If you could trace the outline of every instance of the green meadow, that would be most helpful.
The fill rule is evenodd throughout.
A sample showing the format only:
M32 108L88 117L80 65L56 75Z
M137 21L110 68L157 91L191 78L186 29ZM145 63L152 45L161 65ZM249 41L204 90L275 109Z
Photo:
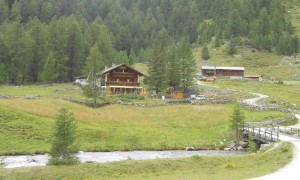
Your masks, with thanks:
M121 105L110 105L98 108L92 108L65 100L60 98L66 95L74 97L81 97L80 89L70 85L66 84L65 85L45 86L27 86L21 87L24 91L19 87L9 86L1 88L0 94L11 95L10 99L0 99L0 154L23 154L42 153L49 152L54 121L59 108L64 107L73 113L76 120L78 129L77 138L77 142L80 146L80 150L87 151L141 150L183 149L187 146L193 146L200 149L215 149L224 148L232 136L229 126L234 104L216 105L177 105L150 107L140 107ZM262 121L267 120L271 115L273 119L290 116L287 114L269 111L257 112L242 108L245 117L245 121ZM24 97L40 95L38 99L29 99ZM63 89L66 91L57 91L57 89Z

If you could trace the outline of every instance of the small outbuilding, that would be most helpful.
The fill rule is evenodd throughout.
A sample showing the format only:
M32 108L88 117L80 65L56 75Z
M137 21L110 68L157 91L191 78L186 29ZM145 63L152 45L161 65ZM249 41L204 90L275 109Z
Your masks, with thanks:
M217 76L234 77L244 77L245 68L243 67L231 67L213 66L202 66L202 74L205 76Z
M246 79L257 81L262 81L262 76L260 75L248 75L243 77Z

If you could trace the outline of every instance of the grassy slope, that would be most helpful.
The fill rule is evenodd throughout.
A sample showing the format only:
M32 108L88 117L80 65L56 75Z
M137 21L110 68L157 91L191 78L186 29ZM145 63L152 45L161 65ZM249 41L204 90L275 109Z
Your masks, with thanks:
M39 179L47 177L47 179L128 179L207 179L228 179L232 180L237 179L246 179L264 175L275 171L290 161L292 157L292 145L285 143L276 149L268 152L259 152L258 154L233 157L195 157L182 159L162 160L134 161L127 161L103 164L95 164L91 163L65 167L66 166L54 167L39 167L27 168L5 169L0 169L0 179Z
M195 106L183 105L177 106L163 107L143 108L114 105L98 109L89 108L68 102L58 100L53 102L46 100L50 103L46 106L38 103L31 103L29 113L25 113L19 110L9 108L1 105L0 122L1 131L0 134L0 154L19 154L41 152L48 152L50 145L52 128L54 120L53 114L57 111L57 106L61 106L68 107L74 114L78 121L78 140L81 145L81 150L92 151L121 150L144 149L180 149L187 145L193 145L200 148L210 147L215 148L221 146L218 142L228 138L228 131L230 115L232 114L233 105ZM246 118L249 121L254 119L259 121L264 120L269 116L278 117L284 116L283 114L275 112L265 112L261 113L244 110ZM11 100L10 106L14 106ZM48 107L46 108L37 108L39 107ZM2 100L0 103L5 104Z
M81 145L81 150L95 151L116 150L149 149L179 149L183 148L187 145L193 145L200 148L209 147L213 148L220 147L220 141L228 138L228 130L230 117L232 113L233 105L180 105L156 107L139 107L116 105L112 105L95 109L67 101L50 97L56 97L56 93L53 94L53 89L65 89L60 86L66 86L70 88L68 85L56 85L47 87L41 86L26 86L24 91L14 87L2 87L0 94L8 94L15 95L10 99L0 99L0 129L0 154L18 154L40 152L45 152L49 150L51 138L52 126L59 107L65 107L72 111L78 123L79 131L78 139ZM285 114L274 112L254 112L244 109L246 121L259 121L266 120L268 116L277 117L287 116ZM41 95L40 99L34 100L25 99L23 95ZM80 90L70 90L74 96L79 96ZM65 94L71 94L66 91ZM60 96L64 96L63 92Z
M220 88L226 88L239 90L243 92L254 92L268 95L271 97L268 99L272 102L276 102L280 104L282 106L288 108L295 108L290 105L288 104L296 104L296 105L295 109L299 111L300 109L300 98L300 86L297 82L290 84L276 84L273 82L259 82L255 81L239 80L233 80L222 78L216 81L213 85L217 86ZM285 102L290 102L288 103L283 103Z
M245 75L263 75L267 79L273 77L277 79L281 79L286 80L292 79L294 74L299 74L299 65L292 63L292 67L289 61L280 59L282 58L274 53L262 52L252 52L244 48L239 48L238 53L237 51L237 56L228 56L225 49L227 45L223 45L223 46L217 49L210 49L211 58L207 61L200 60L200 58L201 52L200 48L195 49L194 52L199 67L199 71L201 70L200 66L206 65L229 66L240 66L245 67L246 71L245 70Z
M252 52L252 49L242 47L238 47L237 56L228 56L226 53L226 44L216 49L211 47L209 53L210 51L211 58L206 62L201 59L201 53L202 49L198 48L194 49L194 54L197 61L199 71L201 70L200 66L205 65L230 66L242 66L246 68L245 75L262 75L268 79L271 77L278 79L287 80L293 79L293 75L300 75L300 65L288 60L283 60L281 57L274 53L263 52ZM285 0L284 4L286 8L286 18L290 19L292 23L295 28L295 33L300 37L300 0Z

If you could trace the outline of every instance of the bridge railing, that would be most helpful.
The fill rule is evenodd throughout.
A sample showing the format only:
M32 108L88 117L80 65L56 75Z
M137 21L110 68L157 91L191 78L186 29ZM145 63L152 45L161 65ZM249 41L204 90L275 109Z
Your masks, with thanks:
M292 136L298 138L300 138L300 129L289 127L285 126L281 126L275 125L277 126L272 126L273 129L279 131L279 132L284 134L287 135Z
M258 140L266 142L274 142L279 140L279 134L278 130L275 130L271 128L263 128L259 126L253 125L255 124L244 123L242 127L243 127L242 129L245 133L245 131L252 135Z

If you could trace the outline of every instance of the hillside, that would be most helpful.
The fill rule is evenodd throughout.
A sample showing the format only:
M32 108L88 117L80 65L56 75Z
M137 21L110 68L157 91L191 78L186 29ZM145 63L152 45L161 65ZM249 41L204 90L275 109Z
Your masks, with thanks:
M68 82L73 81L75 77L88 74L91 68L88 61L92 55L92 48L96 49L99 63L99 70L114 63L125 63L130 64L150 62L154 58L150 55L157 43L161 45L165 51L181 42L188 42L191 47L200 48L204 45L209 45L213 54L214 48L222 50L212 57L212 64L218 61L231 61L227 64L239 64L229 58L224 59L223 50L229 42L235 42L238 49L244 46L255 49L260 52L267 52L261 56L268 56L268 52L273 55L266 58L268 62L262 62L263 66L271 68L282 61L273 54L294 55L299 52L299 40L295 31L298 26L297 13L298 1L262 0L222 0L189 0L185 1L175 0L136 0L132 1L114 0L74 1L66 0L56 1L28 0L0 0L0 84L7 84L45 83L54 82ZM263 58L250 55L242 50L237 54L242 56L242 60L246 59L255 60L252 64L261 63ZM249 66L249 73L263 73L261 69L256 70L249 62L245 62L245 66ZM164 61L170 62L175 55L165 56ZM295 71L292 67L291 72L283 78L290 78ZM267 72L267 76L276 76L276 74ZM284 68L286 63L282 62Z

